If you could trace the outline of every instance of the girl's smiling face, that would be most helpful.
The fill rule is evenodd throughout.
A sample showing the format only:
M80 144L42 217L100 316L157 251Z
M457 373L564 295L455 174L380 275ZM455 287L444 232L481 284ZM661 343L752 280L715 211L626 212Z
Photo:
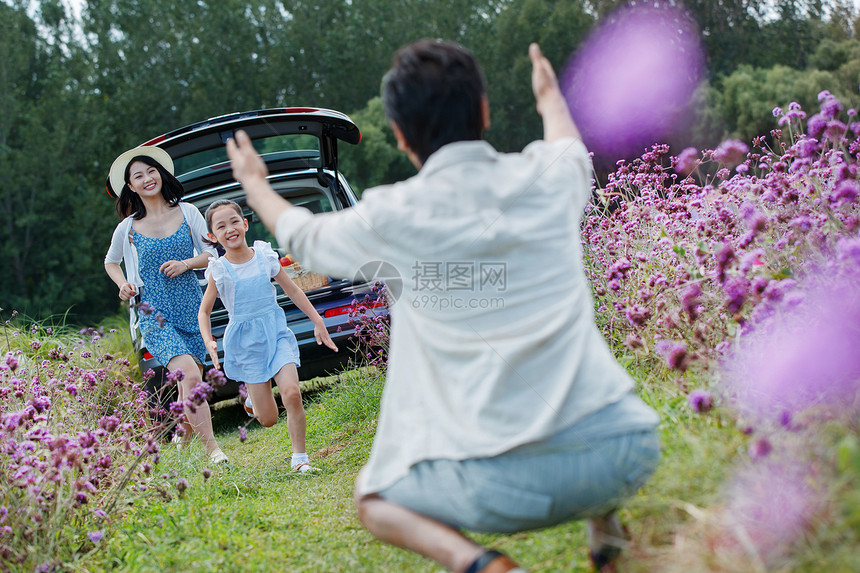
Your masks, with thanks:
M142 197L152 197L161 193L162 185L162 180L160 172L155 166L149 165L141 161L136 161L129 166L129 179L128 184L130 189L135 193Z
M248 229L248 224L247 219L243 218L232 205L225 205L215 209L211 214L210 223L210 239L214 239L226 249L234 248L246 245L245 236Z

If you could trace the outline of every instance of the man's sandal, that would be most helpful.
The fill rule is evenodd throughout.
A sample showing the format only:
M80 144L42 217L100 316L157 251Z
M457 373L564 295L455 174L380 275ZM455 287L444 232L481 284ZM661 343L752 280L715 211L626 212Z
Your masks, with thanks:
M292 471L296 473L306 474L307 473L320 473L321 471L320 469L312 466L306 462L302 462L292 467Z
M526 573L526 571L513 562L509 557L498 551L494 550L488 550L481 555L466 569L464 573Z
M594 549L589 548L588 557L595 571L599 573L612 573L616 571L616 561L622 552L630 543L630 533L627 527L618 520L617 515L612 516L616 530L616 535L594 530L590 523L588 532L590 545L597 545Z

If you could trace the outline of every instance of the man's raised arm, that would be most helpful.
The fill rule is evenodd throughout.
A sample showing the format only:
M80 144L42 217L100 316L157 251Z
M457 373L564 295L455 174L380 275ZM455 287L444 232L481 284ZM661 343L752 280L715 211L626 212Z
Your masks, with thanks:
M266 178L268 173L265 163L256 151L248 135L242 129L235 132L235 138L229 139L226 144L227 154L231 161L234 177L241 185L247 194L247 204L256 212L260 219L269 230L274 234L280 215L287 209L294 206L274 191Z
M550 63L543 55L537 43L532 43L529 47L529 55L533 65L532 78L532 85L538 112L542 117L544 129L544 140L550 142L569 137L582 138L570 114L569 108L559 87L555 73Z

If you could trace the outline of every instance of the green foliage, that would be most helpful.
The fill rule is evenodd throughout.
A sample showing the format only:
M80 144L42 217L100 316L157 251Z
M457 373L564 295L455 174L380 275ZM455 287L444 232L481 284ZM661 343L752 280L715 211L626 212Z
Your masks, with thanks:
M342 169L358 190L410 176L415 171L398 151L377 99L380 79L397 47L425 36L458 41L475 51L487 75L492 125L486 137L502 151L518 150L541 134L529 81L528 43L538 41L556 69L561 69L600 17L622 4L619 0L375 0L311 3L294 0L236 0L188 2L165 0L87 0L78 22L59 0L43 0L32 4L19 0L0 4L0 261L0 305L41 317L71 310L71 319L87 323L117 310L116 289L105 275L102 262L116 218L112 201L104 195L104 180L111 161L120 152L167 131L216 115L255 108L309 105L337 109L354 115L364 136L359 147L342 146ZM825 87L838 94L854 93L860 80L860 60L851 25L857 12L843 0L774 3L776 12L765 12L763 2L686 0L703 33L710 66L711 88L703 92L697 140L715 144L724 133L750 137L767 130L770 110L798 94L807 99ZM807 63L822 72L789 72ZM800 86L789 95L787 85Z
M478 50L477 55L484 65L491 109L491 126L486 138L502 151L518 151L531 141L541 137L541 123L535 109L531 86L531 65L528 56L528 45L532 42L539 42L543 52L557 70L561 68L594 24L594 19L580 3L564 2L548 2L541 0L517 0L507 4L496 18L494 39L491 50Z
M397 149L397 145L384 113L381 97L375 97L369 101L366 107L351 115L362 134L361 144L354 146L343 144L339 145L339 169L346 174L350 183L359 194L365 189L375 185L395 182L411 176L415 173L415 169L404 154Z

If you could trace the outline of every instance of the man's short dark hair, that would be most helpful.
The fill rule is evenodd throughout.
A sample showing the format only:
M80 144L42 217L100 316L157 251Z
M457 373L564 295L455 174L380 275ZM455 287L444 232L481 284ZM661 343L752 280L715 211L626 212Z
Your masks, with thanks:
M401 48L394 56L392 66L382 81L382 98L387 117L398 125L408 144L423 164L431 154L447 143L481 139L484 127L482 101L486 92L483 74L473 54L459 44L437 40L421 40Z

